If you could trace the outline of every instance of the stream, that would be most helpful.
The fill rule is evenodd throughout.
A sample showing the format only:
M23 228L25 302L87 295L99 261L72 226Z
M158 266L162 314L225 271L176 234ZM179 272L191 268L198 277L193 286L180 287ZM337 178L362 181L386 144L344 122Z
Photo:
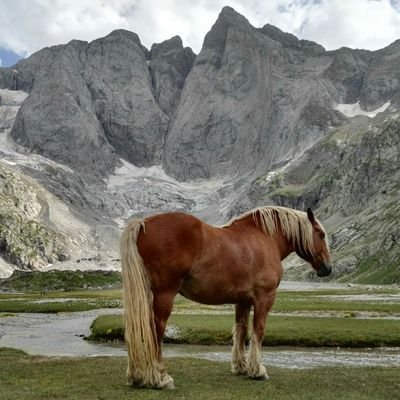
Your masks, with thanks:
M0 318L0 347L7 347L20 349L32 355L84 357L107 356L126 356L126 351L124 344L118 343L102 343L86 341L82 338L89 334L91 322L99 315L114 313L119 314L121 310L104 309L81 312L50 314L26 313ZM400 348L356 349L358 350L323 348L273 347L263 347L263 362L267 365L286 368L310 368L322 366L336 366L340 365L353 366L400 366ZM205 359L215 361L230 361L231 350L229 346L173 345L164 345L164 356L169 357L189 357Z

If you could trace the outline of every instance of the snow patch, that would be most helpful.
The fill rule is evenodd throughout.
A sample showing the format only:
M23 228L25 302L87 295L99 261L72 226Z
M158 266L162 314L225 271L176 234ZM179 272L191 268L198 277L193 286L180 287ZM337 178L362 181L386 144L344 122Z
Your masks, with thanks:
M27 98L29 94L23 91L16 90L0 89L0 96L2 101L2 105L9 106L18 106Z
M13 166L17 165L15 162L4 159L1 159L1 161L11 166Z
M137 178L141 178L150 177L155 179L167 181L172 182L176 182L173 178L167 175L162 167L158 165L155 165L147 168L145 167L138 167L122 159L120 159L122 166L118 168L114 171L114 175L111 175L108 180L108 186L118 186L125 183L126 180Z
M380 107L372 111L366 111L361 109L360 103L358 100L356 103L352 104L338 104L333 108L336 110L340 111L340 112L348 117L362 116L366 116L370 118L374 118L377 114L384 112L389 106L392 102L390 101L384 104Z
M232 182L217 178L208 180L202 179L186 182L180 182L168 175L160 165L156 165L146 168L139 168L121 159L121 167L117 168L111 176L106 179L108 193L126 200L122 215L116 215L115 221L120 228L131 215L145 215L174 210L187 211L196 215L201 218L214 223L226 218L226 212L227 198L222 199L220 192L222 188L226 189Z

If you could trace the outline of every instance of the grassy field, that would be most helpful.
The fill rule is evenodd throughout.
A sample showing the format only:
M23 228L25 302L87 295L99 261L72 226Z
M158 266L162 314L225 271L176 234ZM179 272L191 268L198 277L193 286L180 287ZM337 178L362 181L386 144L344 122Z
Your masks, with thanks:
M400 387L399 373L400 368L323 368L296 370L273 368L268 369L270 381L253 381L244 377L238 377L230 375L230 367L228 363L219 363L195 359L168 359L166 363L169 372L174 378L177 389L172 391L160 391L127 387L125 383L126 358L57 358L33 357L19 351L7 349L0 349L0 400L19 400L25 398L32 400L55 399L103 400L144 399L177 399L216 400L231 399L332 400L342 399L351 400L361 400L399 399Z
M359 347L400 346L400 319L382 319L381 317L400 316L400 291L397 287L377 288L369 288L357 287L340 290L292 291L280 291L271 314L268 318L265 345L324 346ZM196 344L226 344L231 342L231 333L234 320L232 305L214 306L197 304L178 296L175 303L173 314L169 320L169 325L173 325L178 335L165 337L165 342ZM93 324L91 340L121 340L123 336L122 317L117 315L99 317ZM367 319L356 318L363 313L367 315ZM297 315L297 313L304 313L310 315ZM323 317L315 318L322 313Z
M122 282L121 273L114 271L104 271L100 270L94 271L64 271L58 270L42 271L23 271L15 270L11 277L4 279L0 279L0 290L14 292L35 292L61 290L65 291L100 288L113 288L117 289L122 287Z
M272 315L268 317L266 333L263 344L271 346L278 345L316 347L324 346L329 347L363 347L400 346L400 320L386 320L326 318L300 317L285 317ZM168 324L174 326L176 334L165 337L164 341L168 343L203 344L208 345L216 345L231 344L232 328L234 321L233 315L177 315L171 317ZM121 315L105 315L98 318L92 323L90 340L123 340L123 324Z
M51 313L66 312L85 311L102 308L116 308L121 307L121 290L81 290L79 291L64 292L58 291L50 292L43 295L39 293L32 293L16 294L6 293L0 294L0 313L21 313L25 312L42 313Z
M372 399L400 399L400 368L361 367L355 368L335 367L300 370L269 368L270 382L258 382L242 377L231 377L229 364L196 359L167 359L167 366L178 388L172 392L129 388L125 384L126 359L117 357L103 358L53 358L29 356L22 352L8 349L0 349L0 399L15 400L27 397L31 400L42 399L193 399L297 399L347 399L351 400ZM265 345L331 346L350 347L400 346L400 319L355 319L361 313L386 317L400 314L400 288L367 288L357 287L340 290L280 291L272 313L268 318ZM212 306L196 304L178 296L169 323L175 327L177 334L165 338L168 342L199 344L230 344L234 318L232 305ZM41 297L40 293L18 294L0 294L0 317L21 312L67 312L109 307L121 307L121 290L80 290L64 292L59 291L47 293ZM122 338L122 316L102 316L94 322L92 331L96 339L111 339ZM314 313L326 313L317 318ZM307 313L300 316L295 313Z
M385 301L383 297L400 296L400 289L395 287L384 287L370 288L357 287L348 289L334 290L292 291L279 290L272 312L277 313L288 313L302 311L329 311L347 313L349 317L358 312L369 312L384 313L388 315L394 314L400 314L400 298L394 301ZM121 290L115 289L113 290L92 290L58 291L47 292L43 297L40 292L22 293L0 293L0 312L62 312L81 311L99 308L116 308L122 306L121 300L122 296ZM193 313L204 314L218 312L233 312L233 305L213 306L200 304L189 301L181 296L176 296L174 308L174 313ZM68 298L72 301L63 301ZM354 296L350 300L349 296ZM57 298L61 301L56 302Z

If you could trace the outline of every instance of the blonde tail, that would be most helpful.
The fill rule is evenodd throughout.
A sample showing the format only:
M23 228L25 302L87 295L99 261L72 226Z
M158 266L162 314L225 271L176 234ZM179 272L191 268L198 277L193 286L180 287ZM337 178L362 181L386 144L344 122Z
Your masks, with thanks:
M149 277L144 266L143 260L139 253L137 245L137 239L141 229L145 230L144 221L134 220L127 225L122 235L120 244L122 263L123 292L124 308L125 338L128 350L128 368L127 372L128 384L134 385L160 388L166 386L166 373L158 359L158 346L155 336L153 306L152 308L153 297L150 286Z

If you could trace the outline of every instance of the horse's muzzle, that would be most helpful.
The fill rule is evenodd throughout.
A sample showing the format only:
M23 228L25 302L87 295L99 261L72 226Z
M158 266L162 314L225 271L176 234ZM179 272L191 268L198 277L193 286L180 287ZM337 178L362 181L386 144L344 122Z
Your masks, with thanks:
M330 264L321 263L319 270L316 273L318 277L325 277L331 274L332 270L332 268Z

